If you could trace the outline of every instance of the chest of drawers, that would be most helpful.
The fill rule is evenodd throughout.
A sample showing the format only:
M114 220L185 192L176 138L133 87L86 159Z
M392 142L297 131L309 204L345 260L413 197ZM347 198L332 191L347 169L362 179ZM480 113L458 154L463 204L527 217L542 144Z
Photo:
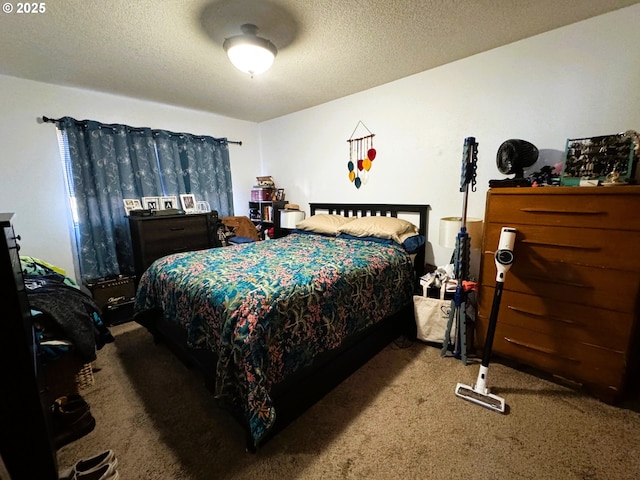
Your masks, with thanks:
M53 442L53 430L49 413L50 401L44 379L43 368L39 357L29 303L24 284L19 255L19 238L13 228L14 213L0 213L0 225L2 232L0 239L0 288L3 298L3 314L0 323L0 376L3 386L3 393L0 397L0 456L3 463L0 469L0 478L58 479L57 460ZM3 469L10 477L2 475Z
M129 216L129 222L133 252L136 278L139 279L146 269L158 258L175 253L212 248L220 245L217 235L218 220L217 215L210 213L197 214L158 216Z
M638 315L640 300L640 186L620 187L560 187L492 189L488 192L481 264L478 319L476 325L476 337L479 348L484 344L493 297L496 273L493 255L497 247L501 226L515 227L518 231L514 250L516 260L506 277L493 347L494 354L505 357L583 386L599 398L610 403L617 401L628 386L637 367L638 333Z

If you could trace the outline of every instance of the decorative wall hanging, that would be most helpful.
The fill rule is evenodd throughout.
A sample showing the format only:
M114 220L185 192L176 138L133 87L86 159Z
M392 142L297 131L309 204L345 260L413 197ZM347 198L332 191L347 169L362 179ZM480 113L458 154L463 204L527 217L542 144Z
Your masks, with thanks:
M372 166L372 162L376 157L377 152L373 146L373 138L375 135L360 121L359 121L351 136L347 141L349 144L349 159L348 166L349 174L349 180L359 189L362 185L367 184L369 172ZM369 134L358 138L353 138L360 124Z

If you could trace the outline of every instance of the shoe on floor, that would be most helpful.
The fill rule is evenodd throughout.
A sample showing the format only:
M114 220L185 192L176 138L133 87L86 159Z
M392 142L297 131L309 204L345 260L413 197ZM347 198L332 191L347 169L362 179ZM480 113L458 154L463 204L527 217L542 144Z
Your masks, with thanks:
M96 423L95 418L91 415L90 411L87 411L78 418L74 418L64 419L70 421L62 421L54 419L53 423L54 441L54 445L56 449L60 449L61 447L90 433L95 427Z
M71 393L60 397L54 400L52 407L53 411L57 410L63 412L67 412L72 410L83 409L88 409L90 408L88 404L80 394L75 393Z
M92 457L78 461L73 468L75 474L81 473L86 474L98 469L104 465L109 464L113 465L114 469L117 467L118 461L113 450L107 450Z
M77 462L73 466L68 468L60 474L60 477L66 479L73 479L74 475L81 474L85 475L101 468L103 465L112 464L114 469L117 467L118 461L113 450L107 450L85 459L82 459Z
M86 473L76 473L72 478L72 480L119 480L119 475L114 464L106 464L99 467L99 468Z

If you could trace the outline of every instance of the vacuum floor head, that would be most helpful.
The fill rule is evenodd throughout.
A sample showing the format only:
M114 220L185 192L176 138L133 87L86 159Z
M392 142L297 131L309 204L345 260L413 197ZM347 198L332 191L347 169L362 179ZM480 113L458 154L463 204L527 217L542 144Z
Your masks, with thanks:
M501 413L505 413L505 401L502 397L489 393L488 391L484 392L479 391L470 386L464 384L458 383L455 390L455 394L459 397L487 408Z

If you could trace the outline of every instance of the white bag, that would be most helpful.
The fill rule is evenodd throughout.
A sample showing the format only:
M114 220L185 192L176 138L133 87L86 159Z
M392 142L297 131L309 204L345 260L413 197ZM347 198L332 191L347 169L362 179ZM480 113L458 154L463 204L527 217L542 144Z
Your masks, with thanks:
M444 300L444 294L446 290L446 282L440 287L440 298L431 298L426 296L426 288L424 286L425 296L413 296L415 318L417 329L417 338L422 341L438 343L442 344L444 340L451 307L451 300ZM453 344L456 337L456 326L454 321L450 333L450 343Z

